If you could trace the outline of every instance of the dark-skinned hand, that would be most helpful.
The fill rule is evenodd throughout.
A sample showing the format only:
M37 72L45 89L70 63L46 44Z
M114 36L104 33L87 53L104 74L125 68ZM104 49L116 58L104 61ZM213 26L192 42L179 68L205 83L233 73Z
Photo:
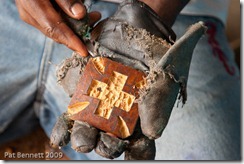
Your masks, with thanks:
M61 10L68 15L73 18L79 20L83 18L87 14L85 6L81 0L16 0L16 5L18 9L21 19L25 22L31 25L40 30L43 34L59 43L66 45L69 48L78 53L82 56L87 56L88 54L87 50L85 46L79 38L69 27L65 22L62 17L58 10ZM90 22L90 26L91 26L100 19L100 12L92 12L88 14Z

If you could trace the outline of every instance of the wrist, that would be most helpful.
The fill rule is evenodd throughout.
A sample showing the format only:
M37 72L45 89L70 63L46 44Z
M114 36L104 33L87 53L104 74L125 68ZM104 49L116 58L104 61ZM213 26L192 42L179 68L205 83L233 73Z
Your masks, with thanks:
M139 1L143 2L148 5L151 9L155 11L164 22L166 24L171 27L174 23L175 20L180 12L189 1L189 0L154 0L141 0Z

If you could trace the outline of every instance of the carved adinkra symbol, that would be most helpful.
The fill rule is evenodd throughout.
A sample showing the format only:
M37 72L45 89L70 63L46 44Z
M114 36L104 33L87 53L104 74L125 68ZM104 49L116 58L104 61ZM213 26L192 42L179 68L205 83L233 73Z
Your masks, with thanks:
M68 110L71 119L76 120L84 121L95 127L104 131L112 133L117 136L121 138L126 138L132 134L138 118L138 106L135 100L138 95L138 91L137 84L143 80L144 73L143 73L132 68L124 65L120 63L115 62L106 58L99 57L90 59L77 86L76 91L73 96L69 105Z
M96 114L107 119L110 117L113 107L116 107L121 109L127 112L129 112L133 103L136 97L132 95L122 91L127 79L127 76L124 75L117 72L113 72L108 84L95 80L93 80L91 85L88 91L88 95L97 99L101 100L99 105L95 113Z

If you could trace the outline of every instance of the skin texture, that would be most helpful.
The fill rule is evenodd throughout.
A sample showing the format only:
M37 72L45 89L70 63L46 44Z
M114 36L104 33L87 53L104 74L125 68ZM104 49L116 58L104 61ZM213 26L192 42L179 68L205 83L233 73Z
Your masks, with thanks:
M71 29L64 21L61 16L58 10L63 10L66 14L75 19L82 19L86 14L86 9L83 4L80 0L59 0L51 1L55 4L52 4L50 0L15 0L21 18L22 20L40 30L43 34L59 43L63 44L73 50L77 52L82 56L87 56L88 54L85 46L79 38L75 34ZM90 25L94 24L95 22L99 20L101 16L98 12L93 12L89 14L90 21Z

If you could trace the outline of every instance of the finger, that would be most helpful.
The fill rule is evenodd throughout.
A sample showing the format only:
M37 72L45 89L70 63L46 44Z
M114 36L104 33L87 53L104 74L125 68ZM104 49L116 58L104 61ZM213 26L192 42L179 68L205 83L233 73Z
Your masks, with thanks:
M51 34L47 34L47 33L35 19L33 19L31 15L23 10L22 12L24 13L24 18L22 15L22 20L23 20L27 23L35 27L41 31L43 33L54 40L59 43L62 43L61 39L62 40L65 40L65 37L64 39L60 38L63 36L59 35L57 39L57 37L53 35L52 37ZM77 43L75 42L76 43L72 43L69 45L69 44L63 43L64 44L71 49L75 50L82 56L87 52L82 52L82 51L87 48L85 47L79 47L79 45L75 46L75 48L71 48L73 47L71 46L70 45L74 45ZM82 46L84 44L79 40L76 41L79 42ZM72 36L74 35L70 35ZM76 39L76 38L73 38L75 39ZM74 36L75 37L77 36Z
M55 0L56 2L63 11L68 15L73 18L77 19L81 19L85 16L87 11L86 10L85 6L83 4L80 0Z
M127 160L154 160L156 152L155 141L156 140L151 140L146 137L147 136L142 135L141 138L135 140L131 140L130 143L129 148L125 151L125 155L124 159Z
M75 33L63 22L57 22L57 24L55 25L51 24L47 24L46 26L41 28L41 31L47 36L51 38L57 42L65 45L69 48L75 51L81 55L82 56L87 56L88 54L87 50L85 46Z
M19 11L18 10L20 17L24 22L28 23L28 24L33 26L40 30L41 30L41 27L38 22L34 19L33 18L24 8L19 9L21 8L18 9Z
M125 140L121 140L114 136L110 135L107 133L100 132L100 135L99 140L95 149L95 152L101 156L107 158L111 159L118 158L124 151L129 142Z
M90 26L92 26L101 19L101 13L96 11L92 11L94 12L90 12L89 15L89 20L90 22L89 21Z
M150 89L144 97L140 104L139 102L138 105L138 109L139 115L141 122L141 127L144 135L151 139L156 139L160 137L168 123L177 95L179 91L179 84L175 83L173 79L164 76L164 73L159 72L157 75L157 80L152 84L150 84Z
M38 28L41 31L47 36L51 38L57 42L65 45L71 49L77 52L82 56L86 56L89 54L88 53L85 46L82 42L74 33L63 21L59 14L54 9L49 1L35 1L36 3L31 2L33 1L29 1L29 3L25 8L36 22L40 25ZM35 11L32 10L35 9Z
M70 132L69 132L72 127L73 121L69 119L69 118L66 113L63 113L57 120L52 131L50 138L50 145L55 148L61 147L67 145L69 143L70 139Z
M91 151L95 148L97 140L98 130L95 128L84 122L79 121L75 121L72 129L71 136L71 145L72 149L73 149L77 152L83 153L87 153Z
M182 105L184 105L187 98L187 94L186 90L189 71L192 56L195 46L206 30L205 24L201 21L189 27L185 34L174 43L159 61L156 67L160 70L164 69L167 73L166 74L158 70L157 79L147 87L148 91L144 98L138 106L139 108L139 113L141 121L141 126L144 134L151 138L155 139L161 136L164 130L168 123L172 110L175 105L176 101L182 101ZM147 76L150 77L150 74Z
M17 7L20 18L25 22L39 29L38 27L40 27L39 25L33 18L25 9L22 5L21 2L20 2L17 0L15 2Z
M130 143L127 147L125 151L125 155L124 159L127 160L154 160L156 152L155 140L151 140L143 134L141 130L139 120L133 134L129 139Z

